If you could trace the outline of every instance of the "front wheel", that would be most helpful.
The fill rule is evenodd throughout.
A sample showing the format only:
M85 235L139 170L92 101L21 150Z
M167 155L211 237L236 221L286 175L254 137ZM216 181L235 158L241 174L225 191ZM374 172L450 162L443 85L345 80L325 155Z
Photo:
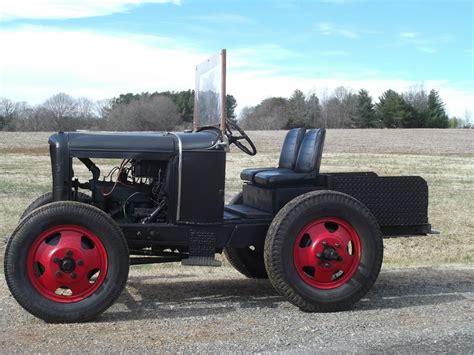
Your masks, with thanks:
M37 317L49 322L77 322L90 320L107 309L119 296L125 286L128 277L129 265L129 255L127 243L119 227L107 214L92 206L76 202L67 201L50 203L33 211L22 220L14 232L7 245L5 255L5 277L11 293L21 306Z
M20 220L27 216L30 213L34 210L49 203L54 202L53 195L51 191L40 196L31 202L29 206L25 209L20 218ZM77 192L77 201L86 203L90 201L90 197L87 195L83 193L79 192Z
M271 282L278 292L302 310L324 312L345 310L349 308L366 294L375 282L379 273L383 257L383 248L382 235L375 217L361 202L347 195L331 191L317 191L302 195L289 202L275 217L267 233L264 256L266 268Z

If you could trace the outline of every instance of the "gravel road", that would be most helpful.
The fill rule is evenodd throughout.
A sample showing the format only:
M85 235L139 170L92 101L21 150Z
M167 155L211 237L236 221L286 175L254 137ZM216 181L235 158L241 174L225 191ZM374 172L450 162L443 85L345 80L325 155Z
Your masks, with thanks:
M9 294L3 275L0 275L0 352L26 351L43 352L155 352L160 351L213 352L229 351L338 352L457 352L474 353L474 266L383 270L374 288L352 311L328 314L306 314L287 303L275 293L268 281L245 279L232 270L188 268L170 269L157 267L132 269L128 285L118 302L95 322L83 324L61 325L46 324L23 311Z

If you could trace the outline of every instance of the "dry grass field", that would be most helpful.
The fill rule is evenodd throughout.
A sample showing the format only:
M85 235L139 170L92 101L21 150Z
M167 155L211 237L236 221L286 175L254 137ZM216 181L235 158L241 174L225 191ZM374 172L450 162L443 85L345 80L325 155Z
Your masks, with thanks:
M374 171L381 175L420 175L428 181L430 192L429 217L433 227L442 233L434 236L389 239L385 241L385 252L384 267L423 266L437 266L441 264L473 264L474 257L474 130L328 130L321 170L325 172L352 171ZM21 213L31 200L50 189L51 183L47 141L49 133L12 133L0 132L0 237L11 233ZM232 148L232 153L228 155L226 195L228 201L241 187L239 172L245 167L272 166L277 164L280 148L285 132L256 131L248 133L255 142L259 152L256 157L249 157ZM80 175L86 174L85 170L79 170ZM0 254L3 259L3 247ZM110 166L110 162L102 162Z

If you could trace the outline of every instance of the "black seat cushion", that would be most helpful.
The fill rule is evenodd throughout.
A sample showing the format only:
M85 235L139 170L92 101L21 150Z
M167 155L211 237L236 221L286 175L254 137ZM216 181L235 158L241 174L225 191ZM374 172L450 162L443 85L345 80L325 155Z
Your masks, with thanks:
M256 174L260 172L271 170L276 170L279 168L272 167L269 167L265 168L249 168L242 170L240 176L242 180L251 182Z
M270 186L301 183L302 184L312 183L319 173L321 159L325 136L325 129L312 129L306 133L300 147L295 167L294 169L278 169L259 172L253 177L255 183L259 185Z
M272 186L292 184L306 184L312 182L316 178L317 174L313 173L298 173L290 169L277 169L273 170L265 171L257 173L254 177L254 182L259 185L266 186Z
M257 173L265 171L278 170L279 168L283 168L294 169L298 155L299 149L304 136L305 130L304 128L295 128L288 131L282 146L278 167L278 168L273 167L259 168L249 168L242 171L240 176L242 180L251 182L254 181L254 177Z

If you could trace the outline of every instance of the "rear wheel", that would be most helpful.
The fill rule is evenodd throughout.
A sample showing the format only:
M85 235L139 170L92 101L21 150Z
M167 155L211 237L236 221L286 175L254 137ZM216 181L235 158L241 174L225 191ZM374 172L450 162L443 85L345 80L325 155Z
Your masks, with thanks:
M226 247L224 250L224 254L229 262L235 269L248 278L268 278L265 266L263 253L263 249L255 246L249 246L245 248ZM242 204L242 191L232 198L232 199L229 203L230 205L235 204Z
M383 247L381 231L374 216L362 203L345 194L329 191L319 191L305 194L296 198L287 204L275 217L269 229L265 244L265 263L270 280L279 293L304 311L336 311L348 309L365 295L372 286L379 273L383 256Z
M23 218L8 242L5 255L5 272L6 280L12 294L22 307L37 317L49 322L77 322L90 320L108 308L118 297L125 286L129 268L129 256L127 243L119 227L108 215L96 208L82 203L68 201L51 203L35 210Z

